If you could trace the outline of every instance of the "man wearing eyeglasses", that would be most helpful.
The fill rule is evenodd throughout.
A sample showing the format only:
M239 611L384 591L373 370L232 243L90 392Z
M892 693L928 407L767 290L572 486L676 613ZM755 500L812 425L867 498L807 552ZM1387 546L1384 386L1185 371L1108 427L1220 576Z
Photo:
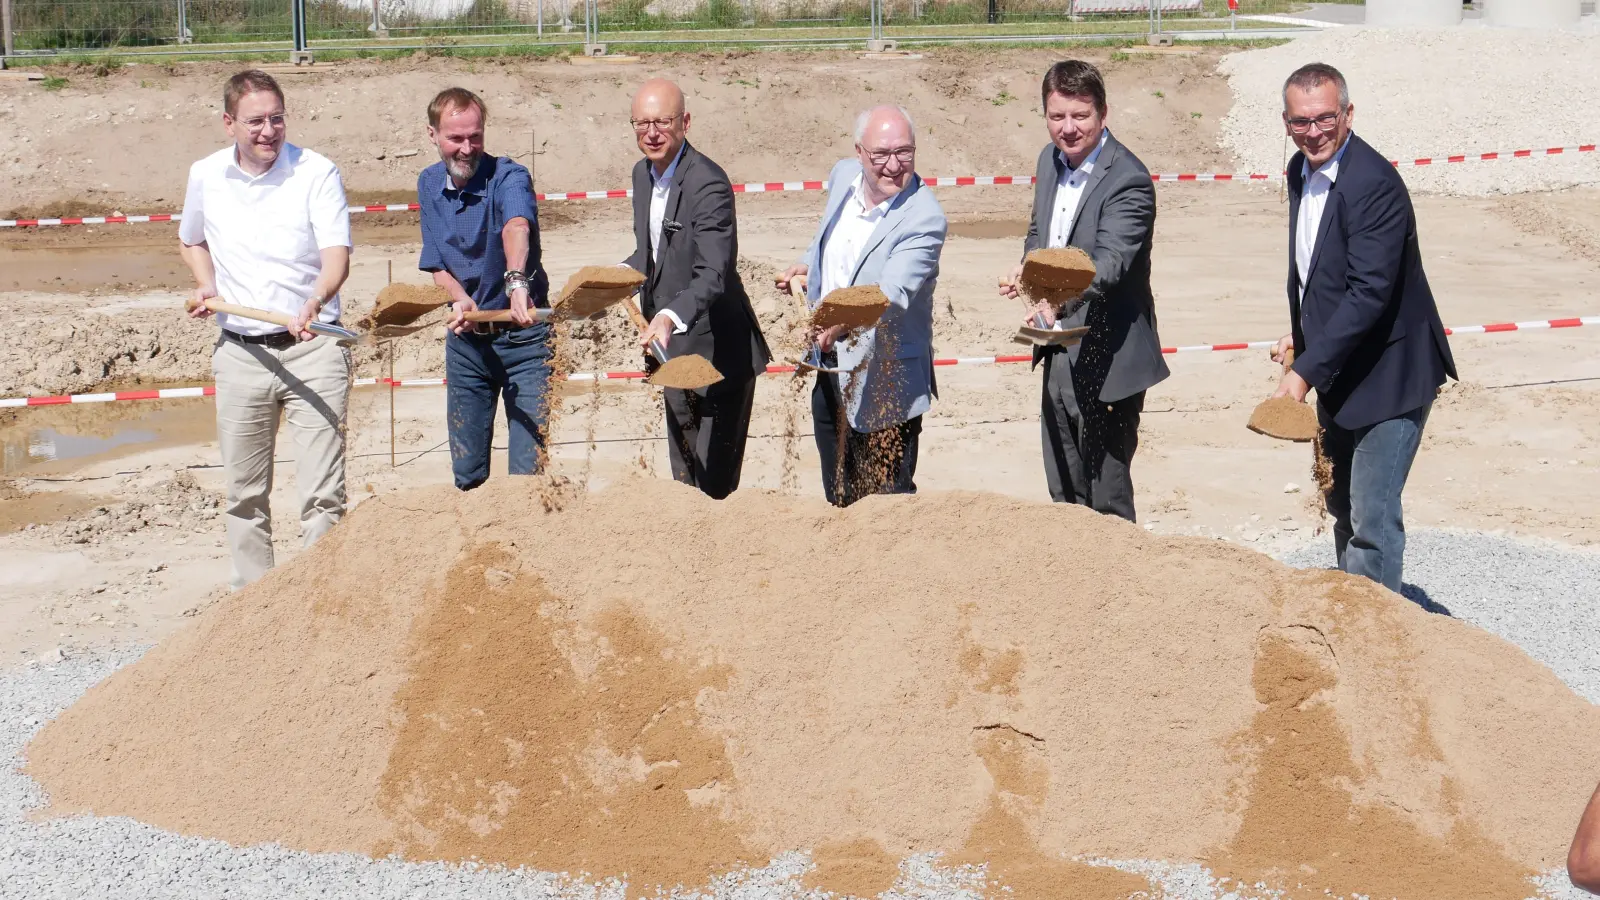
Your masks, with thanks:
M339 289L348 275L351 242L346 198L338 168L324 156L287 143L284 94L275 80L263 71L248 70L231 77L224 88L222 123L231 145L192 164L179 231L180 251L195 280L194 301L217 298L233 304L291 317L289 328L219 312L220 333L213 354L218 440L226 487L226 525L233 563L232 586L236 590L261 577L274 565L270 504L276 436L281 413L296 433L296 481L300 494L302 542L308 546L341 519L346 507L344 426L351 371L350 352L333 338L308 331L308 323L336 324L340 315ZM198 318L209 314L199 305L190 314Z
M724 169L686 142L691 120L680 88L670 81L655 78L642 84L632 100L631 122L642 157L632 174L635 251L626 263L647 276L638 298L648 325L639 346L658 341L671 355L696 354L708 359L724 377L721 382L696 391L667 388L663 391L670 462L674 478L720 500L738 487L757 377L771 357L737 269L737 228L732 188Z
M1304 401L1311 388L1317 388L1323 451L1333 464L1333 487L1324 500L1335 520L1334 537L1339 568L1400 591L1405 538L1400 498L1438 387L1457 374L1442 322L1422 265L1414 211L1403 179L1385 158L1352 132L1353 109L1344 77L1330 65L1311 64L1294 71L1283 87L1285 128L1299 149L1286 171L1290 198L1288 296L1292 330L1270 352L1280 363L1291 346L1296 354L1274 395Z
M1044 364L1041 428L1045 474L1052 501L1085 505L1101 513L1136 521L1131 469L1146 391L1169 375L1157 332L1150 276L1156 206L1153 180L1144 164L1106 128L1108 105L1102 74L1088 62L1068 60L1054 64L1044 76L1040 94L1050 142L1039 155L1031 221L1023 249L1078 247L1092 257L1096 274L1080 303L1061 310L1046 302L1028 309L1022 320L1031 325L1040 317L1049 328L1089 327L1079 345L1035 348L1032 362ZM1000 284L1001 296L1019 297L1020 262Z
M802 262L786 270L776 282L786 292L792 279L801 279L811 308L831 291L855 285L877 285L891 303L877 326L848 337L837 326L814 335L824 366L840 373L819 372L811 400L824 492L828 502L844 507L867 495L913 493L922 418L936 393L932 351L933 298L947 225L943 209L915 172L915 133L909 113L899 106L880 106L860 113L855 124L855 158L840 161L830 174L825 212Z
M535 198L529 170L508 157L496 157L483 152L487 110L483 100L469 90L455 86L439 92L428 107L428 134L441 158L418 176L418 200L421 210L422 249L419 264L450 297L451 308L445 349L448 427L454 483L459 490L472 490L488 480L496 403L503 400L508 430L507 470L512 475L535 474L543 468L552 353L548 323L535 322L535 308L548 306L548 280L542 265ZM464 315L475 310L509 310L512 322L468 324Z

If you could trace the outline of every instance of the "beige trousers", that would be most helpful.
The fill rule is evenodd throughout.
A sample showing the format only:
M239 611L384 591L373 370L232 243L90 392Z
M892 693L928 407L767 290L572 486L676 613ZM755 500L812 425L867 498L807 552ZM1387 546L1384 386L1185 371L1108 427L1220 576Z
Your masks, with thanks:
M345 423L352 365L349 351L331 338L320 336L281 350L219 338L212 356L219 445L225 474L227 535L233 561L232 589L237 590L263 576L274 564L270 499L274 473L273 458L281 413L293 428L296 447L296 482L300 496L302 544L307 547L337 523L345 511Z

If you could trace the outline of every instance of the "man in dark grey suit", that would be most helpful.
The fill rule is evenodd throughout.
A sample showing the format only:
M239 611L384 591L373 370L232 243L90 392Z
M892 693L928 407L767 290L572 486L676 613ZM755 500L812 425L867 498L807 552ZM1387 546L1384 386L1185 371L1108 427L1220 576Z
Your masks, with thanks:
M1150 278L1156 203L1153 182L1146 167L1106 129L1107 103L1103 77L1087 62L1069 60L1053 64L1042 81L1042 105L1051 142L1040 154L1031 220L1024 251L1071 246L1084 250L1094 261L1095 277L1080 302L1061 310L1044 303L1026 312L1027 325L1041 315L1048 327L1090 327L1080 344L1067 348L1036 348L1033 364L1045 363L1041 425L1046 476L1053 501L1086 505L1097 511L1136 521L1130 465L1138 443L1138 429L1146 391L1169 375L1158 338ZM1017 298L1020 263L1000 286L1002 296Z
M669 453L674 479L697 487L715 499L723 499L738 486L757 376L763 372L771 356L737 270L737 233L733 192L725 171L686 142L690 121L681 90L669 80L653 79L642 85L633 100L631 121L643 157L632 172L635 252L626 262L647 277L640 294L641 309L650 326L640 340L641 347L656 339L673 355L698 354L710 360L725 380L699 391L664 389Z

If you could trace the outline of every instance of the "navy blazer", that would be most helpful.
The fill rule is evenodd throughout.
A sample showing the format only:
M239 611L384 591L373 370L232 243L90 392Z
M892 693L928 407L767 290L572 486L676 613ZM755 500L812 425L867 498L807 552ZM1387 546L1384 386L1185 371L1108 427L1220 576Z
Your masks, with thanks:
M1458 377L1444 328L1422 265L1414 211L1406 186L1393 165L1359 137L1351 135L1324 209L1302 299L1295 255L1297 224L1303 184L1301 152L1292 157L1287 172L1290 206L1288 294L1296 358L1292 369L1317 390L1320 404L1338 426L1353 430L1409 413L1432 401L1447 377Z

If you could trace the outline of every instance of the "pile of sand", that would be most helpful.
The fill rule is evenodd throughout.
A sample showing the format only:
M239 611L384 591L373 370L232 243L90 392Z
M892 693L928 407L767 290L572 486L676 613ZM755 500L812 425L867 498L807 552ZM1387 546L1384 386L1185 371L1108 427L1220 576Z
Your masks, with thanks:
M1291 897L1360 894L1441 900L1524 897L1529 873L1557 864L1600 762L1600 713L1511 644L1344 574L1296 571L1242 548L1195 538L1162 538L1083 509L971 493L869 498L845 511L806 499L743 490L721 504L667 481L632 480L587 497L540 479L513 479L465 495L435 487L369 499L322 541L93 689L28 746L28 768L60 811L90 810L235 842L518 865L654 884L702 885L710 875L792 849L813 850L821 886L869 895L896 881L896 862L918 851L946 850L945 864L989 862L988 878L1027 895L1118 899L1148 888L1143 879L1070 861L1075 855L1201 861L1219 875L1283 886Z
M1026 255L1019 284L1026 295L1035 300L1044 300L1059 304L1076 300L1092 283L1095 276L1095 264L1087 253L1076 247L1034 249Z

